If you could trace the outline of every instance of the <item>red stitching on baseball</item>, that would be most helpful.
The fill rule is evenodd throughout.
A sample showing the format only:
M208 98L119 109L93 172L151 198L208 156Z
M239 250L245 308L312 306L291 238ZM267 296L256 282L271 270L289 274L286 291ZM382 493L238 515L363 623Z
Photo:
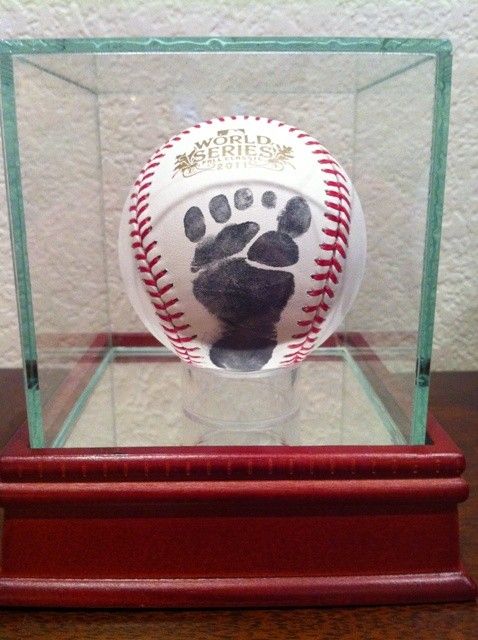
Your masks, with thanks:
M148 291L150 297L154 298L158 298L161 299L173 286L172 282L154 291Z
M325 300L332 300L335 296L335 287L339 284L343 266L340 260L345 260L351 219L348 180L339 170L340 166L330 155L328 151L318 141L310 140L304 144L314 147L318 146L321 148L312 150L312 154L318 156L317 161L323 174L330 175L332 179L324 181L325 185L332 188L326 189L326 194L329 199L324 204L330 209L323 215L330 224L322 229L324 235L332 241L320 244L321 251L330 253L330 257L315 258L314 263L322 270L311 275L311 279L316 282L320 282L321 287L308 290L306 295L318 300L317 304L303 306L301 311L313 317L298 320L295 324L307 330L292 335L292 339L300 341L288 345L288 352L284 355L281 365L286 366L295 365L302 361L315 346L316 341L331 306ZM305 137L299 133L298 138Z
M151 174L148 174L148 177L144 177L139 181L136 182L134 186L138 188L137 193L139 196L139 193L146 190L151 184L150 182L145 182L145 180L147 180Z
M322 273L317 274L313 274L312 273L311 278L317 281L324 281L331 280L334 284L338 284L338 278L336 274L335 274L331 268L327 271Z
M322 169L322 172L327 173L333 174L336 177L340 177L341 180L346 181L346 179L344 175L337 171L333 169Z
M341 244L337 242L331 244L327 243L320 244L320 248L324 250L325 251L329 251L334 253L334 255L337 251L344 259L346 258L346 254L345 250Z
M324 234L330 237L334 237L340 239L346 247L347 245L348 247L348 241L346 236L340 229L339 225L338 224L336 229L323 228L322 230Z
M163 324L161 324L161 325L165 331L169 333L173 333L173 334L180 331L184 331L186 329L190 328L191 324L184 324L180 326L172 328L171 326Z
M169 340L176 344L188 343L196 338L197 338L197 334L195 334L191 336L181 336L177 335L173 336L169 336Z
M183 316L185 314L182 312L176 312L178 313L164 315L157 313L158 317L162 320L167 322L171 322L175 319L177 319Z
M348 221L350 222L350 214L348 210L349 209L345 207L341 204L339 204L329 201L325 201L325 205L342 213L346 216Z
M348 223L344 220L340 218L340 217L330 213L326 212L324 215L326 218L338 224L343 226L347 233L347 235L350 231L350 228Z
M342 189L348 194L349 194L349 190L346 185L342 182L332 181L325 181L325 184L329 186L336 187L340 189Z
M131 227L130 236L133 240L131 244L139 273L156 314L161 321L161 326L166 333L173 348L179 356L191 364L200 362L201 356L193 352L198 351L198 347L185 346L197 337L197 334L189 335L181 335L190 328L190 323L176 324L176 321L183 317L184 312L171 313L167 310L178 302L178 297L166 298L175 286L172 282L162 285L158 284L169 272L165 268L157 270L161 259L161 255L150 256L149 254L157 247L157 240L147 241L152 229L151 224L151 216L145 214L149 206L148 200L150 195L148 190L151 185L151 181L159 164L156 160L165 154L156 152L148 161L140 174L141 178L135 182L136 191L131 194L131 205L128 210L133 214L129 221ZM175 136L172 141L181 141L181 136ZM171 141L162 148L172 148Z
M147 194L143 194L140 198L138 198L136 203L136 207L143 202L149 198L149 193L145 193Z
M334 268L336 270L340 273L342 272L342 267L340 263L334 258L330 258L332 259L315 259L316 264L319 266L325 266Z
M334 197L341 201L343 200L347 204L350 209L350 205L351 207L350 201L347 196L337 191L330 190L326 190L326 195Z

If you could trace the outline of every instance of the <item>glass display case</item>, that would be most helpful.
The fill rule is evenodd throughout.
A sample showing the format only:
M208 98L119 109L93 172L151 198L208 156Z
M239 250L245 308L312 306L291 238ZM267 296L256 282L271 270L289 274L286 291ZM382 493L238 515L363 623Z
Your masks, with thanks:
M1 580L11 603L28 602L41 590L43 603L153 605L381 602L471 597L470 581L457 569L456 502L464 499L459 452L432 426L427 436L427 404L445 174L451 75L451 48L447 41L402 39L278 38L27 40L0 43L3 140L29 425L9 443L3 455L4 499L32 505L41 527L27 570L20 569L21 545L29 536L16 516L10 516L10 550ZM360 195L367 229L367 264L358 297L339 329L296 369L293 381L296 405L288 420L248 437L208 437L208 426L192 417L208 402L229 433L245 403L259 413L281 403L285 390L258 377L245 377L240 391L224 377L220 394L196 377L145 330L131 308L119 274L117 244L120 215L130 187L145 159L174 133L211 117L232 114L253 114L279 119L306 131L323 143L345 168ZM445 496L448 520L427 502L425 519L418 508L431 495L417 477L434 483L433 495ZM46 538L69 540L71 557L61 566ZM19 596L9 579L22 580L35 575L44 586L22 583L28 596ZM377 526L394 538L394 558L383 552L389 540L377 541ZM238 600L228 595L227 577L241 575ZM223 580L216 589L190 585L199 576ZM253 581L275 574L267 599ZM321 542L318 556L309 555L321 528L334 543ZM190 581L173 594L166 581L179 576ZM352 538L337 534L338 521L359 532ZM368 584L368 597L350 577L356 570ZM105 561L95 541L119 550ZM149 542L137 557L128 536ZM281 543L270 540L279 510ZM166 516L153 526L153 510L160 503ZM252 523L245 542L235 522ZM92 578L81 595L75 581L79 576ZM69 596L63 601L57 591L59 575ZM116 586L107 594L100 581L113 578ZM303 575L295 564L302 553L308 568ZM232 548L254 550L244 561ZM401 482L410 482L412 502ZM225 539L227 549L211 559ZM307 516L311 529L297 524ZM170 537L184 533L182 545ZM381 581L372 577L385 572L389 578ZM310 581L319 573L317 592ZM360 512L358 495L367 496ZM419 573L418 582L402 576ZM352 549L362 548L360 563ZM438 535L437 552L429 549ZM88 543L88 560L80 551ZM417 551L416 540L428 551Z
M349 173L360 196L366 220L368 247L366 270L359 296L339 331L299 369L298 392L303 398L292 437L272 438L269 442L302 445L424 443L446 149L450 66L443 43L391 40L194 40L182 39L167 41L33 41L3 45L2 78L4 137L31 447L164 446L200 444L202 430L185 417L180 396L181 366L159 345L150 340L131 309L120 280L116 244L120 213L130 185L145 158L177 131L216 115L250 113L275 117L309 132L331 150Z

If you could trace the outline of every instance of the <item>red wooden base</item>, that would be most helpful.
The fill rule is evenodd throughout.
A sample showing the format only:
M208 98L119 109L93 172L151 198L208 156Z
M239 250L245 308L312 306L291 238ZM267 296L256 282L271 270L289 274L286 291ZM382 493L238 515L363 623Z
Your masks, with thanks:
M476 596L475 586L460 565L457 505L467 497L468 487L460 476L464 465L463 457L436 422L429 421L430 445L381 447L183 448L112 450L29 450L23 433L9 444L0 458L0 503L5 510L0 587L0 605L117 607L262 606L378 604L468 600Z

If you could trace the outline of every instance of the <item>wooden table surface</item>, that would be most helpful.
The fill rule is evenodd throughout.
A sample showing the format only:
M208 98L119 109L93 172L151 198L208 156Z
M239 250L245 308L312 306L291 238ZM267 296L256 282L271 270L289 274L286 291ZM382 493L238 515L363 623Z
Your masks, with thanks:
M473 640L478 637L478 606L474 603L373 607L280 609L194 610L158 610L148 611L126 610L76 610L0 609L0 640L137 640L141 639L174 640L188 639L237 640L313 639L318 640L407 640ZM431 410L466 455L468 468L465 476L471 487L470 499L460 509L462 558L471 575L478 581L478 372L435 373L432 379Z

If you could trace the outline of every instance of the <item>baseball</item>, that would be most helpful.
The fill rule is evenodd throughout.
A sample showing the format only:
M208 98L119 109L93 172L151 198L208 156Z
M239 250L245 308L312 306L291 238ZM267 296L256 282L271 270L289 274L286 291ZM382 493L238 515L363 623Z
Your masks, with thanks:
M128 296L138 316L153 335L188 364L206 368L249 372L297 365L338 328L355 299L364 271L366 252L365 222L359 199L346 172L323 145L307 133L274 119L251 116L233 116L211 119L185 129L157 150L144 165L127 199L120 224L119 243L120 268Z

